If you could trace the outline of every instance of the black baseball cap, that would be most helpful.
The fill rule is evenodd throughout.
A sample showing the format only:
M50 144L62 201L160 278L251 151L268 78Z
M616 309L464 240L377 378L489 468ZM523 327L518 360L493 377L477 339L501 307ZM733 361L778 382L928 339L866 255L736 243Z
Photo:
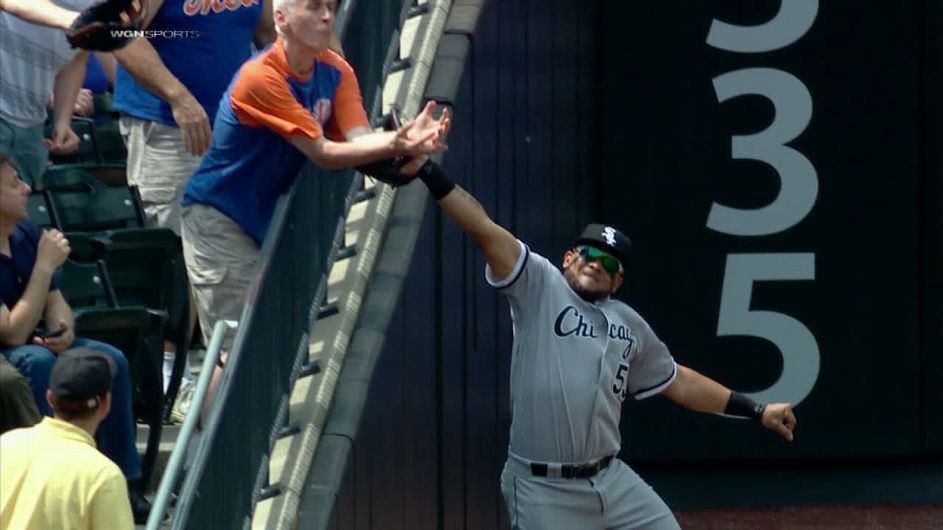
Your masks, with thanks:
M585 245L589 245L605 251L609 253L620 261L624 268L627 265L629 252L631 248L631 241L626 235L614 227L607 225L593 223L586 226L579 237L575 241L574 246Z
M49 389L62 409L76 412L96 408L100 402L102 397L111 390L116 371L114 360L105 353L86 348L74 348L63 352L59 355L51 371Z

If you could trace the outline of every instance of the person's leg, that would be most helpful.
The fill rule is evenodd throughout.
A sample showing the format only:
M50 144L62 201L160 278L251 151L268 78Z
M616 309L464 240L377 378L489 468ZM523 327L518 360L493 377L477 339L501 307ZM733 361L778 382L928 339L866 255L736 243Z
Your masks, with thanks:
M501 476L501 489L508 512L511 530L604 530L600 499L587 480L573 479L555 479L536 477L524 477L510 471L506 468Z
M181 203L186 183L200 164L202 157L189 154L185 148L179 128L123 115L119 119L120 132L128 150L127 169L128 184L138 187L149 225L169 228L179 235L181 218Z
M7 349L2 352L10 362L27 380L35 403L42 414L48 416L52 416L52 411L46 399L46 391L49 386L51 371L56 359L55 354L45 347L33 344L28 344Z
M595 477L594 481L604 500L606 528L608 530L680 530L680 526L669 508L656 492L629 467L619 459L614 459L608 467Z
M41 417L26 379L4 356L0 354L0 434L12 429L31 426L40 421Z
M112 389L112 404L110 414L102 421L99 431L99 447L102 452L118 465L128 480L135 480L141 477L141 464L136 445L136 425L133 417L130 367L126 357L121 351L107 344L89 339L77 338L73 344L73 348L83 347L102 352L114 359L117 369Z
M218 320L240 320L245 300L255 272L259 255L259 249L237 224L227 216L206 205L196 204L184 208L182 216L182 231L184 254L188 275L197 304L197 310L202 329L204 344L209 346L213 328ZM204 420L212 402L221 372L218 366L214 372L206 400L202 405ZM234 335L229 334L223 342L222 350L229 351Z
M168 228L181 235L181 204L187 180L196 171L202 159L187 152L179 128L123 115L119 122L120 131L128 150L127 173L128 184L138 187L149 226ZM166 340L164 347L165 351L164 366L164 391L167 389L176 355L176 345ZM191 320L195 319L195 302L190 292Z

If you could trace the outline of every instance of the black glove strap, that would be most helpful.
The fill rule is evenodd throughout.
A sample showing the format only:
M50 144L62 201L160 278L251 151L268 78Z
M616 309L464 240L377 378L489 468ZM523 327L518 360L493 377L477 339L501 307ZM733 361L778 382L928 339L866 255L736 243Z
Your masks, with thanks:
M759 421L761 420L767 404L761 404L738 392L732 391L726 406L724 413L728 415L742 417Z
M419 170L417 175L426 185L434 199L438 201L450 193L455 188L456 184L449 179L442 168L436 163L429 158Z

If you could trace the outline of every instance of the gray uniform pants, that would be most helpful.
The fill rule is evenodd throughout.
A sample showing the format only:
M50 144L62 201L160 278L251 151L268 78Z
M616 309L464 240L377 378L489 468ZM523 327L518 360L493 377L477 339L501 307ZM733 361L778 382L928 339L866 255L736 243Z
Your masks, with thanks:
M613 459L609 466L592 478L580 479L534 477L525 465L509 458L501 477L501 488L508 509L511 530L680 530L679 526L671 511L658 495L632 469L619 459Z

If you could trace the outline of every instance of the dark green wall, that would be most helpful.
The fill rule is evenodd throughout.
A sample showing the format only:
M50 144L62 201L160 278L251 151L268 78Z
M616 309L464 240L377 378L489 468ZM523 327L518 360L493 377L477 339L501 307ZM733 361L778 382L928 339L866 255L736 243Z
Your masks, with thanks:
M774 18L781 2L757 2L697 2L679 9L677 2L604 2L601 32L602 100L610 104L602 115L601 160L610 171L602 186L602 218L624 227L635 239L637 252L624 298L645 315L679 360L745 393L770 389L772 399L798 401L799 430L795 444L785 444L748 424L687 413L662 402L631 407L623 422L626 452L633 458L841 458L911 456L928 450L924 368L938 367L939 344L924 313L941 299L931 288L930 256L934 242L925 232L934 214L927 193L935 187L938 213L939 166L924 158L931 110L925 95L929 71L939 72L924 47L924 7L915 2L898 5L844 1L821 2L813 22L787 45L756 52L731 51L708 43L712 19L749 27ZM783 139L768 131L770 156L762 145L750 145L734 160L731 136L758 134L775 122L773 129L801 122ZM747 211L775 205L761 213L744 213L727 226L708 222L714 204ZM718 336L722 319L736 336ZM784 176L759 157L777 161ZM765 82L770 98L759 95ZM744 96L723 97L725 90Z

